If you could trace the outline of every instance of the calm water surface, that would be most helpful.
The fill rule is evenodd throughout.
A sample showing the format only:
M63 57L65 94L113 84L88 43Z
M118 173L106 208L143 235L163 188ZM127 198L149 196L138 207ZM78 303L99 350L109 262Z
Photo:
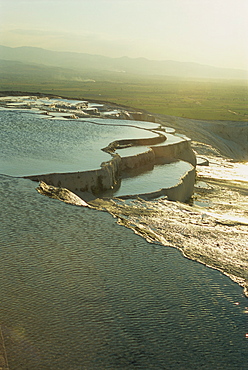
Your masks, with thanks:
M122 126L118 120L104 120L105 124L102 119L68 120L62 120L48 119L41 115L30 111L14 110L0 110L1 139L0 160L0 173L17 176L40 174L55 172L69 172L90 170L99 168L101 163L111 159L110 155L101 150L114 140L121 139L146 138L158 136L152 132L133 127L126 126L125 122ZM127 121L130 125L132 122Z

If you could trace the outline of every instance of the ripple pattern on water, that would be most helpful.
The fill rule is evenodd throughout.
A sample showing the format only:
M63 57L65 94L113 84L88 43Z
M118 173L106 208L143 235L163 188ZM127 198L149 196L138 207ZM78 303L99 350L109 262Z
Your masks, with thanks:
M1 210L3 215L0 234L1 241L0 258L1 262L0 277L1 281L0 292L1 297L0 316L10 367L17 370L32 369L132 369L197 368L205 369L222 368L231 369L235 368L246 369L247 361L247 341L245 337L245 308L247 302L238 286L219 273L182 257L177 250L147 242L128 229L118 226L109 214L66 204L41 196L34 191L35 184L30 181L1 176Z
M158 135L148 131L122 124L117 120L104 120L98 119L92 120L59 120L41 119L38 115L21 111L8 111L0 110L1 137L0 162L0 173L15 176L23 176L41 174L55 172L63 172L86 171L100 168L101 163L111 159L110 155L101 150L114 140L126 138L130 139L143 137L146 138L155 137Z

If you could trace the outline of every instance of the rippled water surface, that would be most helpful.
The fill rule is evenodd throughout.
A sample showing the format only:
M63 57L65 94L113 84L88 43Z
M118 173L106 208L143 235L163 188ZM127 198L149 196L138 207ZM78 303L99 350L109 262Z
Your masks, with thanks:
M93 148L97 140L100 148L106 146L113 137L124 138L131 128L118 127L118 121L112 121L114 126L104 127L97 125L90 129L83 121L40 119L36 113L2 110L2 138L0 188L1 203L0 252L0 322L10 368L17 370L67 369L247 369L248 334L248 302L241 287L235 281L244 287L248 279L247 236L247 179L233 176L227 179L216 175L224 168L243 170L246 165L232 163L221 157L209 157L211 166L198 168L199 177L192 205L185 205L161 199L152 202L109 200L104 207L107 212L69 205L40 195L35 190L37 184L14 176L27 175L26 171L50 172L87 169L83 167L109 159L109 155L99 150L92 162L85 158L85 148ZM140 131L133 128L133 133L139 137Z
M1 250L0 288L1 300L0 317L9 363L11 369L139 369L195 368L246 369L248 343L245 337L247 318L247 299L243 297L241 288L219 272L207 268L184 258L176 249L149 243L126 228L120 227L110 215L106 213L74 206L41 196L35 192L35 184L30 181L1 176L1 210L4 216L1 225Z
M33 113L29 111L15 110L0 110L1 140L0 173L17 176L31 175L54 172L67 172L91 170L99 168L101 163L111 159L110 155L101 150L114 140L125 138L154 137L156 134L133 127L127 126L124 120L122 126L118 120L104 120L100 119L70 120L54 120L41 118L41 115Z

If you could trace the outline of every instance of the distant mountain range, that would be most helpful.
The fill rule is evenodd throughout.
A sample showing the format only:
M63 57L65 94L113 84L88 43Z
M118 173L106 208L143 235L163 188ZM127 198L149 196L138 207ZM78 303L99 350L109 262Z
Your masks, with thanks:
M160 76L187 78L200 78L223 79L248 79L248 75L247 71L235 69L227 69L208 66L195 63L181 62L166 60L168 61L161 61L151 60L144 58L132 58L126 57L116 58L112 58L99 55L92 55L84 53L50 51L45 49L33 47L21 47L13 48L4 46L0 46L0 60L5 61L13 61L31 65L63 68L82 72L86 70L106 72L134 74Z

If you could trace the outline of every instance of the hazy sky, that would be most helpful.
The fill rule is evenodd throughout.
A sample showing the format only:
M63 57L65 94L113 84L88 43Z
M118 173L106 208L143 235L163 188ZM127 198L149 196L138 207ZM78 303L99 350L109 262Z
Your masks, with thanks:
M248 69L248 0L0 0L0 44L13 47L20 46L34 46L54 50L83 52L93 54L99 54L114 57L128 56L133 57L144 57L150 59L165 60L190 61L217 66Z

